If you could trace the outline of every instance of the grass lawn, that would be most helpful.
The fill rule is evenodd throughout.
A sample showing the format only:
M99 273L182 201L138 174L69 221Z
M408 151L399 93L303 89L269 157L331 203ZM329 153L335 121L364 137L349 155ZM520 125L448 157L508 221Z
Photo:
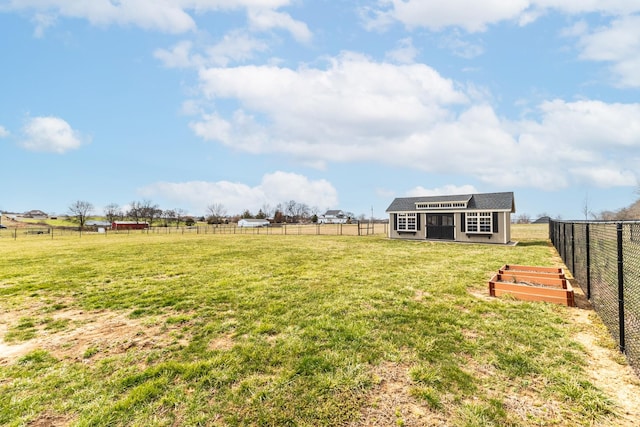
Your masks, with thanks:
M503 264L555 265L559 261L547 238L547 225L514 226L513 237L522 243L515 247L388 240L384 237L252 235L150 235L73 236L47 239L0 240L0 425L156 426L193 425L361 426L368 425L532 426L588 425L617 416L614 401L588 381L585 349L572 338L567 307L488 298L487 280Z

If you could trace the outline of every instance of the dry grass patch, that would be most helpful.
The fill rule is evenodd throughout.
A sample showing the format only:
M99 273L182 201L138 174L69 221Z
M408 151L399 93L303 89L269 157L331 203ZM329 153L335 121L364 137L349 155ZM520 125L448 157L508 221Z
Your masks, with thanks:
M374 385L368 395L360 419L349 424L350 427L379 426L446 426L448 418L446 412L432 410L424 400L414 397L411 391L414 385L410 378L409 373L410 365L391 362L384 362L374 368L371 374L373 378Z
M230 334L226 334L228 335L221 336L213 339L209 344L209 349L214 350L230 350L235 344L234 337Z
M94 362L105 357L122 354L132 348L143 349L157 349L172 345L188 345L188 340L175 338L171 334L179 330L179 326L165 323L167 318L152 321L148 318L131 319L127 313L99 310L62 309L46 316L50 322L39 321L43 315L41 309L30 309L7 311L0 314L0 364L5 365L14 363L20 358L37 349L45 350L57 359L68 359L85 363ZM33 337L28 339L8 342L3 339L16 323L16 319L30 319L35 319ZM61 330L48 330L45 325L52 322L66 325Z
M74 419L72 416L59 414L53 412L47 411L38 416L37 418L29 423L29 427L60 427L72 425Z
M640 419L640 380L630 366L626 362L615 346L602 321L597 317L593 311L585 309L572 309L572 316L578 328L573 338L584 347L587 355L587 366L585 370L593 382L613 398L617 407L617 419L606 420L599 424L605 427L609 423L624 427L637 427Z

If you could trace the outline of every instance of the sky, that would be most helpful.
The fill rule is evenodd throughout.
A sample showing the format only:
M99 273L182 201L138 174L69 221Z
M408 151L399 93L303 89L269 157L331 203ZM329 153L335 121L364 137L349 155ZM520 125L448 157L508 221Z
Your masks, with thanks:
M514 191L517 216L581 219L605 210L621 209L639 198L640 160L640 3L636 0L349 0L0 0L0 210L18 212L36 209L61 216L77 200L92 202L96 215L113 202L125 208L133 201L149 200L164 210L178 208L195 215L205 215L209 205L222 205L228 214L253 212L293 200L321 213L330 208L382 219L394 197Z

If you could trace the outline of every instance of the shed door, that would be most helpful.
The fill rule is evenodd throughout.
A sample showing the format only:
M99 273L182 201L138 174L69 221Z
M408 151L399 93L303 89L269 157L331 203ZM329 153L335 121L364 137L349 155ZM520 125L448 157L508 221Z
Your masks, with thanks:
M431 239L454 240L454 214L427 214L426 238Z

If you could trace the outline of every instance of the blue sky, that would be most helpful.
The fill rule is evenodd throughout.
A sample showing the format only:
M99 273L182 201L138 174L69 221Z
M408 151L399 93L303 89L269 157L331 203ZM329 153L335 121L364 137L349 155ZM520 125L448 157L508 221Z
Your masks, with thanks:
M622 208L637 200L640 174L640 5L637 0L518 0L508 1L436 0L163 0L0 0L0 178L3 184L0 209L16 212L38 209L63 215L74 200L90 201L98 214L111 202L126 208L131 201L150 200L165 209L178 208L203 216L208 205L222 204L230 215L294 200L317 210L338 209L382 218L393 197L481 192L515 191L517 213L535 217L544 213L565 219L583 219L585 208L594 213Z

